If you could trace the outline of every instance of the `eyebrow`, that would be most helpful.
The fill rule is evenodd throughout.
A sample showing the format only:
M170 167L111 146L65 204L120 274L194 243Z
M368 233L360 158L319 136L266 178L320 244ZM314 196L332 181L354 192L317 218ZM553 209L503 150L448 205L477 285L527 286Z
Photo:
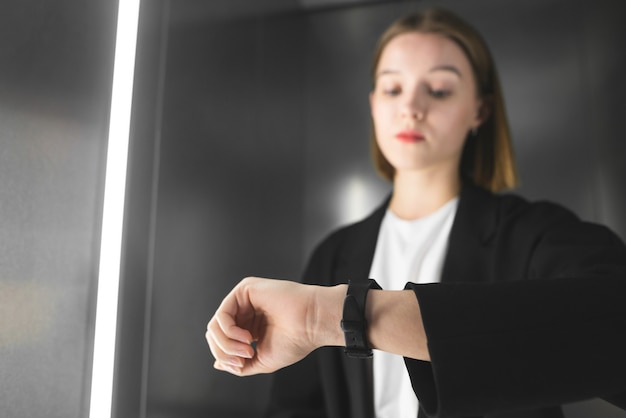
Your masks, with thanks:
M436 66L432 68L429 72L442 71L448 71L454 73L460 78L462 78L462 75L458 68L452 65L439 65L441 66Z
M458 68L452 65L440 65L434 67L429 70L429 72L446 71L451 72L455 74L460 78L462 78L462 74ZM376 78L378 78L383 75L392 74L398 74L401 72L397 70L384 70L376 74Z

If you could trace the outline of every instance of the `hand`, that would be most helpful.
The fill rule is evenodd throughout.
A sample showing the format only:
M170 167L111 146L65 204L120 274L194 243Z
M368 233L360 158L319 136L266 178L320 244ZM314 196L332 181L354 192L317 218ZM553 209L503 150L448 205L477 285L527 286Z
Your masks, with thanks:
M315 349L323 345L341 344L343 336L340 329L341 307L345 289L325 288L287 281L256 278L246 278L239 283L226 297L207 326L206 338L215 360L214 368L242 376L264 373L270 373L299 361ZM256 351L251 345L256 341Z

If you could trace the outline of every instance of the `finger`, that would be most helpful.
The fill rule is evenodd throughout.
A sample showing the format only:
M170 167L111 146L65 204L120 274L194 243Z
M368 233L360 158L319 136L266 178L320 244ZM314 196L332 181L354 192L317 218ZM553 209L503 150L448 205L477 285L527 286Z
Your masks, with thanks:
M221 362L216 361L214 364L214 368L218 370L224 371L235 375L240 376L242 375L242 369L239 367L237 367L221 363Z
M210 332L207 332L207 339L211 352L216 360L217 363L221 363L222 365L227 366L239 368L244 367L246 359L239 356L230 355L224 352L215 341L215 340L211 334L210 336Z
M237 376L242 377L248 376L257 375L261 373L267 373L267 370L260 369L258 366L253 364L255 362L249 359L243 367L239 367L226 364L216 361L214 364L214 368L218 370L224 371Z
M254 310L247 297L242 297L241 292L240 285L237 285L231 292L222 302L213 318L218 321L222 329L231 338L249 344L252 342L252 337L249 331L241 326L249 322L242 317L253 317Z
M237 325L234 318L231 314L222 311L218 311L215 315L214 318L219 325L219 327L228 338L248 345L252 343L253 339L251 333L247 330L238 326Z
M207 340L211 346L211 342L225 354L231 356L247 358L252 358L254 354L254 350L250 344L241 342L230 338L223 330L220 325L219 321L212 321L208 324L207 335ZM208 341L210 337L211 341Z

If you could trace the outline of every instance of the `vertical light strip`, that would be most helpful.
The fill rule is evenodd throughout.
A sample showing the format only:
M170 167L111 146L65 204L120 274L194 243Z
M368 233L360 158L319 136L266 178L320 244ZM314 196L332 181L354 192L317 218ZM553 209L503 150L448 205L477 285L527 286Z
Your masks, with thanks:
M91 389L90 418L111 418L116 334L124 205L132 96L139 9L140 0L119 0L109 131L105 183L101 245L99 267Z

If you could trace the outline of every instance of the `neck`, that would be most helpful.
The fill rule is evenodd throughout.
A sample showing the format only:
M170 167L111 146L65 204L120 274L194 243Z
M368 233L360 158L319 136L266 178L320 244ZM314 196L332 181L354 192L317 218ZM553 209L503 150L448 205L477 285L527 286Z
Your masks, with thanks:
M394 214L402 219L412 220L427 216L433 213L459 194L461 186L461 183L456 170L452 172L446 173L420 172L397 172L394 179L394 188L390 204L390 209Z

